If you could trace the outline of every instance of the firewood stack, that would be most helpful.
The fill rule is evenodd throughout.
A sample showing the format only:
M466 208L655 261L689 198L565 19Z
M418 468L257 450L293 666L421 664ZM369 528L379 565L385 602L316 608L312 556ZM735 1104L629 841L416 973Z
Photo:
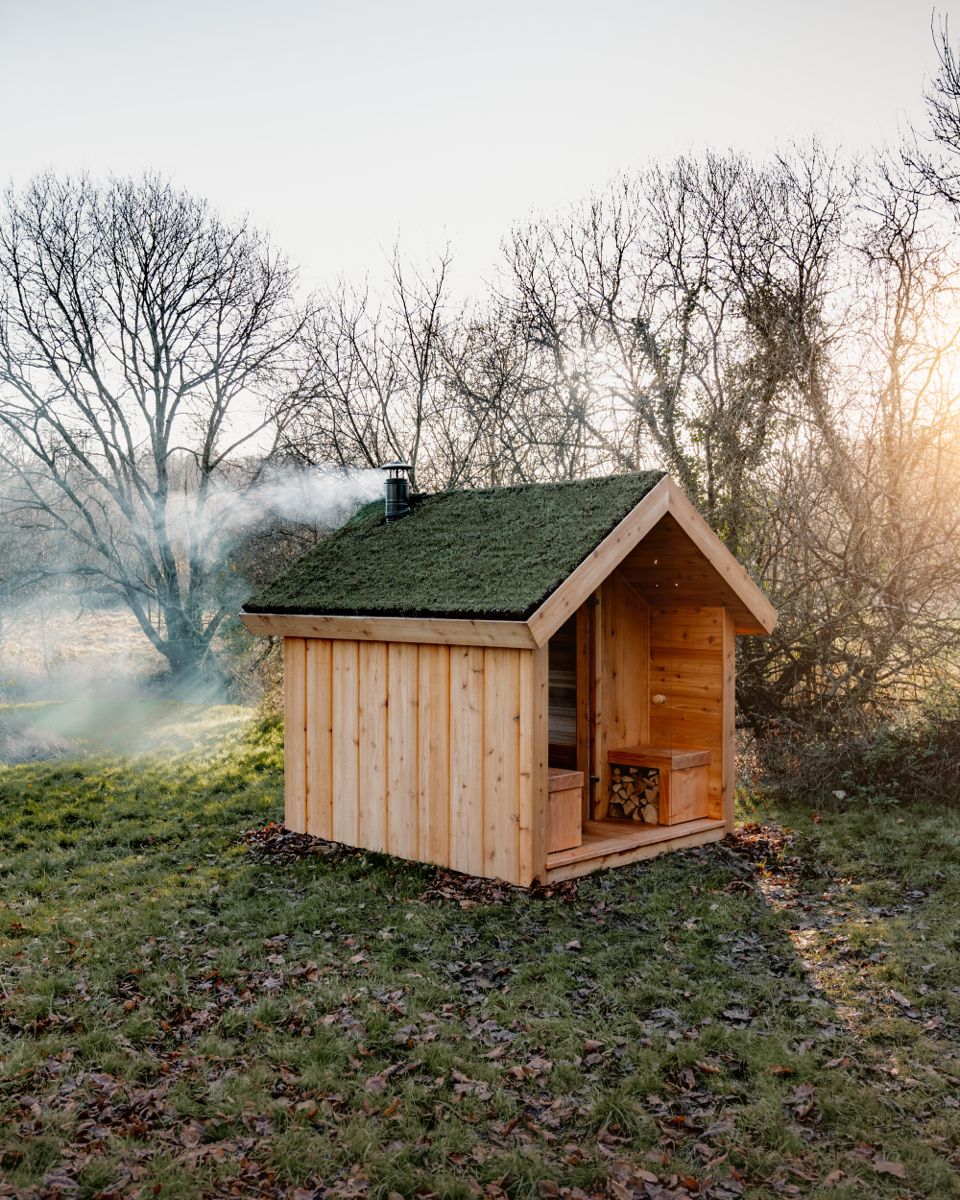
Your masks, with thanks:
M659 769L652 768L613 765L611 769L611 792L607 815L612 818L629 819L650 823L659 823L659 808L660 788Z

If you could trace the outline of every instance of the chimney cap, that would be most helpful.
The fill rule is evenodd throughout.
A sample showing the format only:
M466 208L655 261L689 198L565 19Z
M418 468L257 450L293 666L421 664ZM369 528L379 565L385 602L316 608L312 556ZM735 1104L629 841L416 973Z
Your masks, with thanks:
M408 471L412 469L412 463L401 461L392 461L394 462L382 463L379 469L386 471Z

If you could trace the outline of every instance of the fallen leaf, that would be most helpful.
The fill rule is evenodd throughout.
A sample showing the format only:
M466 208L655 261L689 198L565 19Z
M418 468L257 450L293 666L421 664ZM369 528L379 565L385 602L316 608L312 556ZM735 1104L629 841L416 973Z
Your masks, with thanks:
M389 1071L384 1071L367 1078L364 1085L365 1091L373 1095L379 1095L385 1090L387 1082Z

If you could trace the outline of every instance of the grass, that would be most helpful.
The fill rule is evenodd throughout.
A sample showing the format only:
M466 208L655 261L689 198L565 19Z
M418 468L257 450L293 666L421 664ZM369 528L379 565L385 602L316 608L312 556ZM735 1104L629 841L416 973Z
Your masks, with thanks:
M127 759L113 755L0 768L0 1195L394 1197L704 1196L945 1197L957 1195L960 1130L960 809L808 812L743 803L750 825L738 841L587 879L576 890L544 899L493 889L488 903L428 869L361 853L311 854L294 860L252 851L241 834L281 815L281 739L270 723L242 727L214 710L211 739L195 738L189 753Z
M251 611L362 614L436 617L527 618L663 477L661 472L648 472L547 484L532 484L477 490L460 490L412 497L410 515L387 526L382 501L373 502L290 566L244 606Z

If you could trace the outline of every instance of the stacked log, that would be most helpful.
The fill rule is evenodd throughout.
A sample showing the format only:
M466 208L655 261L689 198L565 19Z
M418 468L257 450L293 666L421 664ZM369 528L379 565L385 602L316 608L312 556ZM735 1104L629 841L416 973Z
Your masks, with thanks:
M651 768L614 765L611 769L611 790L607 813L608 817L654 823L659 823L659 807L660 789L659 772L657 768Z

